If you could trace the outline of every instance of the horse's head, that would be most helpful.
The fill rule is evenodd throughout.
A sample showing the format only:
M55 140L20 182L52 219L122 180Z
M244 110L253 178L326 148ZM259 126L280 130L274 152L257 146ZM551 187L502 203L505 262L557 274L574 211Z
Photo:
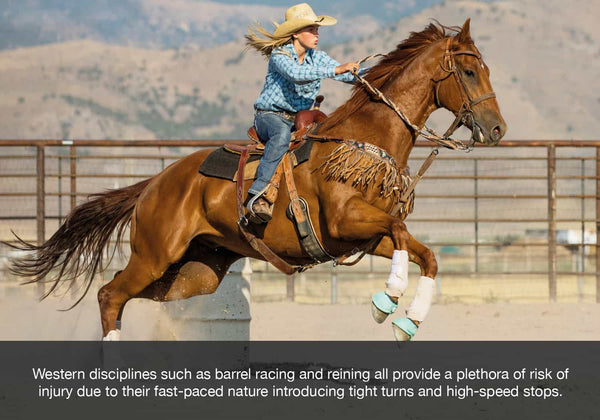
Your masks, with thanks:
M489 69L483 61L479 52L470 36L470 19L467 19L462 28L458 34L445 40L444 56L440 65L439 76L435 78L435 96L436 104L453 112L457 117L455 121L446 134L450 135L459 125L464 124L472 131L472 141L493 145L497 145L506 132L507 126L502 116L489 79Z

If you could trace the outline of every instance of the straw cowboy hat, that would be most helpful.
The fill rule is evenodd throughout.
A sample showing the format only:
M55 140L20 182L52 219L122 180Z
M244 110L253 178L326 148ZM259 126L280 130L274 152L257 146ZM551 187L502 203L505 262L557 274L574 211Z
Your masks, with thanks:
M328 26L336 24L338 22L335 18L328 16L317 16L312 9L307 3L302 3L293 6L288 9L285 14L285 21L275 29L273 36L278 38L291 35L306 27L315 25L322 26Z

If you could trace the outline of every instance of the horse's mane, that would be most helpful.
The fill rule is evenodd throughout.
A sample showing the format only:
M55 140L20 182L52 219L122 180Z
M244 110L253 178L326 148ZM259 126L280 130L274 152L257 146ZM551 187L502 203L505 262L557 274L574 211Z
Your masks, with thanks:
M422 32L411 32L410 36L398 45L395 50L389 53L375 65L368 70L363 76L370 84L378 89L383 89L387 82L396 78L399 73L403 72L409 63L425 49L433 43L446 37L449 36L447 31L456 32L460 31L460 27L447 27L436 21L431 23ZM333 112L320 126L320 130L325 130L334 127L343 121L363 106L370 100L370 96L364 88L358 83L353 89L353 93L351 97L348 101Z

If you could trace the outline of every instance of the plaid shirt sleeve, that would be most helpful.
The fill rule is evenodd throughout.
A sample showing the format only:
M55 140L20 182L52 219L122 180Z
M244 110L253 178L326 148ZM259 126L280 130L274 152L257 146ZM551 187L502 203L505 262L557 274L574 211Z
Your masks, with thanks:
M254 104L255 109L266 110L295 112L305 109L309 109L319 91L321 84L321 80L328 78L349 83L354 83L355 79L353 75L349 73L335 75L335 68L340 64L322 51L310 50L301 65L298 61L297 55L290 43L279 50L274 50L269 60L268 71L263 89Z
M289 55L278 52L274 52L271 57L271 62L275 71L282 75L286 79L294 83L302 83L311 82L328 78L334 78L336 65L334 60L329 61L317 61L311 66L303 66L298 64Z
M320 65L327 66L333 66L334 69L341 64L338 62L323 51L319 51L316 55L315 61ZM352 83L356 80L354 76L349 72L343 73L336 76L334 70L334 76L331 77L335 80L348 83Z

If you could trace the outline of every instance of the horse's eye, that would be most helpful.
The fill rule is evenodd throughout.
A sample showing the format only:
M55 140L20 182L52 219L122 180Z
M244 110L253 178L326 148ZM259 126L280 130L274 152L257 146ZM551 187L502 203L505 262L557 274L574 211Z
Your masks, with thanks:
M465 71L466 76L472 77L474 76L474 72L472 70L468 69L466 70Z

